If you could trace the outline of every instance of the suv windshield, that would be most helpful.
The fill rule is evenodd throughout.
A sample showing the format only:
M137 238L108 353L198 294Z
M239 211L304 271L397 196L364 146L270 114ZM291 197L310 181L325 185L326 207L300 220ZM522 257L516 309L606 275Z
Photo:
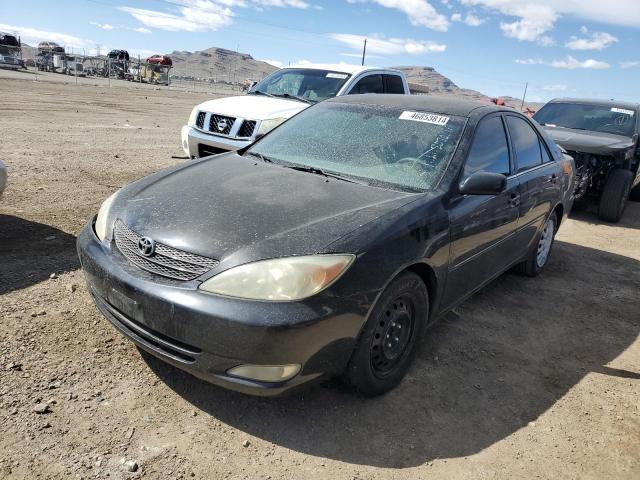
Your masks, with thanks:
M332 103L319 104L300 113L280 126L251 147L246 153L273 163L291 167L303 167L322 173L381 187L414 192L429 190L434 188L456 147L466 121L463 117L439 115L423 112L405 111L399 108L368 105Z
M627 108L588 104L548 103L535 114L533 118L542 125L553 126L623 135L629 137L633 136L635 130L636 112Z
M249 94L253 93L256 94L261 93L275 96L290 97L302 99L312 102L317 102L336 96L340 89L350 77L350 74L326 70L308 69L282 69L273 73L251 88Z

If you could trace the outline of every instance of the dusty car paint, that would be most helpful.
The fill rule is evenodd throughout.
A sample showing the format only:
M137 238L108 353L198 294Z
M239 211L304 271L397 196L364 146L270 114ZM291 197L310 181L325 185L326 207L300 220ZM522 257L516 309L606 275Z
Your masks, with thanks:
M563 172L563 156L536 125L512 110L467 102L380 95L334 99L327 102L366 103L467 117L466 125L445 173L432 191L413 193L356 184L283 168L234 153L191 161L145 178L122 189L111 209L107 239L100 243L90 222L77 239L80 259L98 307L117 328L143 348L162 359L211 382L252 394L273 395L315 378L338 374L345 368L360 331L383 289L398 273L408 269L419 274L429 288L431 322L528 255L547 217L554 211L565 217L572 205L572 177ZM317 253L355 253L356 260L339 280L315 296L296 302L269 303L204 294L196 289L205 280L232 267L256 260ZM479 121L489 116L515 115L525 119L549 147L553 161L530 170L508 176L506 190L498 195L460 195L458 188L460 172ZM126 260L112 241L112 227L117 217L138 233L173 247L220 260L218 266L191 282L178 282L143 271ZM225 375L227 368L241 363L270 364L298 363L304 366L299 376L284 384L267 384L236 379ZM514 171L518 160L511 154Z

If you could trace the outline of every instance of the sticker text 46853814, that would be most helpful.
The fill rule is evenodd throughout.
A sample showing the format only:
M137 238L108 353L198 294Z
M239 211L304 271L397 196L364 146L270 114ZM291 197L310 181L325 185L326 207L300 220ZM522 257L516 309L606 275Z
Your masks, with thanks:
M438 115L433 113L429 113L409 111L405 111L400 115L399 119L422 122L429 123L437 125L445 126L449 121L449 117L445 116Z

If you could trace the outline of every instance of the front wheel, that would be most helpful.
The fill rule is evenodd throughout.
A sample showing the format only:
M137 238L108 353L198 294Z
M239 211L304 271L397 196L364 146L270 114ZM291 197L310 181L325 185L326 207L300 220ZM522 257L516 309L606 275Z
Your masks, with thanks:
M537 242L529 257L522 265L522 270L524 274L533 277L539 275L548 262L552 248L557 228L558 217L554 211L546 221L541 232L539 234Z
M382 394L392 389L403 379L414 359L418 340L428 317L429 307L429 299L426 286L419 276L411 272L405 272L392 281L379 298L364 327L344 375L344 380L351 389L365 396L374 396Z
M615 223L619 221L624 211L630 192L634 176L632 171L621 169L616 169L611 171L602 192L599 207L598 216L603 220Z

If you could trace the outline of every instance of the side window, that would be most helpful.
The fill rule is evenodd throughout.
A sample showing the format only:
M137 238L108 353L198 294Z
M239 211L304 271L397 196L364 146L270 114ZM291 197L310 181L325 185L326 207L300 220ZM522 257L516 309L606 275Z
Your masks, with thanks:
M401 76L387 74L383 76L385 87L385 93L390 94L405 94L404 86Z
M361 78L355 85L350 92L350 94L382 93L384 92L383 82L382 79L382 75L378 74L370 75Z
M550 155L546 147L545 146L544 141L540 139L540 144L542 155L542 163L547 163L552 161L553 160Z
M507 116L506 118L512 140L518 167L518 172L526 170L539 165L542 163L540 139L537 134L529 124L529 123L522 119L514 116Z
M481 171L510 175L510 167L509 150L505 131L502 119L498 116L494 116L482 121L476 129L475 136L465 165L463 178L466 178L473 173Z

